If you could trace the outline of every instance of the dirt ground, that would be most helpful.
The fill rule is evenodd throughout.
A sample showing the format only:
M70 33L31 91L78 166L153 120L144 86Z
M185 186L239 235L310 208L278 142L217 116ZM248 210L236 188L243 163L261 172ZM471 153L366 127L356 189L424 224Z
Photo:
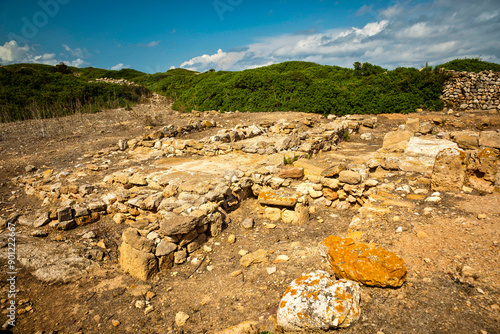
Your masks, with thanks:
M109 250L98 271L73 283L50 285L41 282L24 269L20 270L17 283L18 316L16 326L9 330L14 333L214 333L247 320L260 321L262 332L275 333L272 318L288 284L303 274L320 269L333 273L327 262L321 255L316 245L330 235L347 236L349 223L356 214L355 210L341 211L319 206L306 225L291 225L278 222L273 229L259 211L257 199L249 199L229 215L231 221L219 237L209 239L206 245L191 255L187 263L159 273L150 281L145 283L123 273L118 263L118 246L125 226L117 225L107 216L97 223L70 231L49 234L48 241L85 245L80 235L92 230L99 240L105 240ZM399 289L362 288L361 317L353 326L337 331L341 333L463 333L492 334L500 332L500 194L474 194L442 193L442 202L433 204L397 197L404 205L390 205L388 214L364 218L361 241L372 242L396 253L404 259L408 272L407 282ZM182 125L188 123L193 116L178 114L165 105L140 105L131 111L111 110L91 115L77 115L54 120L20 122L0 125L0 216L7 216L16 211L26 212L40 207L42 201L26 195L9 181L14 177L25 174L25 166L60 169L94 161L97 153L117 144L119 139L136 137L169 124ZM342 151L364 145L358 154L362 155L381 147L383 134L404 123L408 115L378 115L378 126L373 131L377 139L366 144L356 133L336 151L321 153L311 158L316 164L327 166L335 163ZM323 118L319 115L293 113L205 113L203 117L215 120L224 127L233 127L237 124L256 124L264 120ZM498 129L500 122L499 115L476 114L460 116L467 128ZM6 321L8 303L7 260L2 257L0 277L0 325ZM243 268L239 263L241 250L252 252L261 249L268 251L270 263ZM429 188L429 184L417 184L418 175L392 173L386 176L388 182L416 184L419 188ZM16 243L31 242L28 227L18 226ZM177 312L184 312L190 316L181 329L174 323ZM255 218L255 227L249 231L241 226L241 221L249 217ZM219 128L189 135L193 140L213 135ZM2 229L0 247L7 248L7 229ZM153 306L151 313L137 307L137 301ZM423 113L410 116L425 119L435 117L436 113ZM272 263L278 255L288 255L289 261ZM122 157L117 155L110 164L109 174ZM423 215L426 207L434 208L432 215ZM451 122L447 122L443 130L452 131ZM234 244L227 241L230 235L236 236ZM455 118L440 112L441 117ZM464 275L463 268L473 273Z

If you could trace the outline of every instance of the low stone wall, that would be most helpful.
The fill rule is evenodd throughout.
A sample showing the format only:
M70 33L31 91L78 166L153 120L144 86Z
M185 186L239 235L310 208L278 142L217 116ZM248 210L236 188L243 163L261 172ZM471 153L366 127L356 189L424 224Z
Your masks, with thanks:
M462 110L466 111L475 110L500 110L500 72L485 71L478 73L468 72L446 71L452 76L445 84L445 88L441 97L445 105L457 110Z

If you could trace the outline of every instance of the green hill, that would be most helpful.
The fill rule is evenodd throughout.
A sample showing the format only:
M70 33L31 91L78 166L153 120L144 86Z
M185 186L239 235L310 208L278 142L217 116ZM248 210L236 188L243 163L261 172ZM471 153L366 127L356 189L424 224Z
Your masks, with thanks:
M413 68L398 68L390 72L376 65L355 63L355 69L350 69L305 62L292 61L260 68L237 72L211 71L199 74L194 72L166 72L164 77L159 79L149 88L176 101L173 108L186 111L193 109L202 111L209 110L234 111L297 111L343 115L349 113L405 113L412 112L421 107L432 110L442 109L443 104L439 98L447 75L427 68L421 71Z
M0 121L3 122L34 118L46 118L62 116L78 112L95 112L107 108L114 108L120 106L126 106L139 102L141 98L150 94L149 88L128 86L99 82L89 82L89 80L102 77L115 78L131 78L144 73L133 70L110 71L91 68L81 69L71 68L63 64L55 66L36 64L17 64L0 67Z
M235 72L210 70L202 73L181 69L174 69L163 73L147 74L131 69L116 71L94 68L74 68L62 64L55 66L36 64L17 64L0 67L0 122L32 118L44 118L61 116L77 112L94 112L107 108L128 106L138 102L153 91L170 98L174 102L174 108L183 111L197 110L246 111L256 112L265 111L296 111L342 115L350 113L408 113L420 108L437 111L444 107L440 98L447 75L441 68L465 71L500 70L500 64L490 63L475 59L458 59L433 68L427 67L420 70L413 68L397 68L390 71L368 63L354 63L353 69L334 66L320 65L308 62L292 61L259 68ZM141 86L120 85L103 82L89 82L99 78L125 79Z
M438 66L435 68L444 68L450 70L472 72L478 72L491 70L495 72L500 72L500 64L483 61L479 58L467 59L457 59Z

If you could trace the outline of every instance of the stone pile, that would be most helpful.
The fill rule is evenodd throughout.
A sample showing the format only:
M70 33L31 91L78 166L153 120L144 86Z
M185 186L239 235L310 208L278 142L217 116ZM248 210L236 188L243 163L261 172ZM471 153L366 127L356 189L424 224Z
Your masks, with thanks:
M123 79L104 78L98 78L94 80L96 81L89 81L92 82L102 82L116 84L120 85L133 86L138 86L138 85L134 83L122 78Z
M121 150L132 149L139 147L151 148L153 156L164 156L171 157L175 156L194 155L211 156L225 154L235 151L240 150L246 153L251 153L263 155L269 155L281 152L290 151L295 152L299 155L304 155L316 153L320 151L328 151L335 147L343 138L344 133L347 129L346 125L341 122L326 123L308 131L300 131L292 124L279 122L247 126L239 125L232 129L220 130L218 134L197 141L193 140L178 139L174 140L175 137L196 131L201 131L218 125L212 121L198 121L191 124L177 127L170 125L150 134L127 141L122 140L117 144Z
M468 72L446 71L452 76L445 84L445 88L441 97L445 104L452 108L466 111L475 110L489 110L493 109L500 110L500 72L485 71L478 73Z

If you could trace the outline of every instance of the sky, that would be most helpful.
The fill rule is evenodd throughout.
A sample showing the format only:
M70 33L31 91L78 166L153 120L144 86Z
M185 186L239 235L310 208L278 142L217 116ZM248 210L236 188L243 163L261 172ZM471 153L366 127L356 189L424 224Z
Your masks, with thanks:
M435 65L459 58L479 58L500 64L500 0L440 0L400 1L378 0L373 1L313 0L204 0L164 1L46 0L0 0L0 64L31 63L57 64L63 62L71 66L113 69L131 68L148 73L164 72L172 68L184 68L202 72L210 69L234 71L258 67L291 60L309 61L324 65L351 67L354 62L367 62L391 69L399 66L420 68L427 64Z

